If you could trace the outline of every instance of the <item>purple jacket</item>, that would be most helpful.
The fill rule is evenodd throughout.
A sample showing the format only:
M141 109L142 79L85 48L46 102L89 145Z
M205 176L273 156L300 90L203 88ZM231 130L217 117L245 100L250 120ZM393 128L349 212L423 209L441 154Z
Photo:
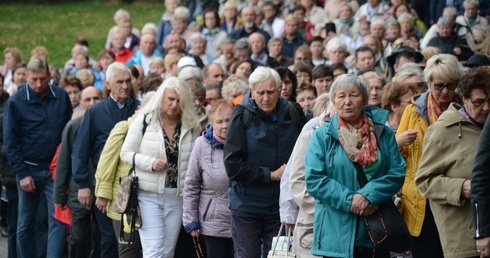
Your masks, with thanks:
M224 167L223 154L223 145L215 140L212 133L212 128L209 124L203 135L196 140L190 158L183 191L183 224L188 233L195 229L199 229L203 235L217 237L231 238L231 213L228 207L228 189L229 181Z

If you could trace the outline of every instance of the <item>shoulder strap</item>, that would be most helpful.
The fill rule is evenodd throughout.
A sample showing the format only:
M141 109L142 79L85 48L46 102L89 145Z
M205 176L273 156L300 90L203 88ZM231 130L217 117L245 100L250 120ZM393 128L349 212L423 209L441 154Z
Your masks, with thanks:
M147 114L144 114L143 125L142 132L142 136L145 134L148 124L146 120L147 116Z
M353 162L353 164L355 167L357 171L357 176L359 184L361 188L365 186L366 185L368 181L363 169L361 165L356 162Z
M289 114L294 124L297 126L300 124L300 120L298 112L296 108L292 102L288 101L288 104Z

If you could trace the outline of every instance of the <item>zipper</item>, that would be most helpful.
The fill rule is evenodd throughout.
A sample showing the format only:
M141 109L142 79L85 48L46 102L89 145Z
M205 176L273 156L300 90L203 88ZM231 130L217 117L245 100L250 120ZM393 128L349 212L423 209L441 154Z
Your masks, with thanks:
M478 203L475 203L476 217L476 225L475 236L477 239L481 237L480 235L479 224L479 216L478 207Z
M205 221L210 207L212 200L211 198L207 205L205 212L203 216L203 221Z

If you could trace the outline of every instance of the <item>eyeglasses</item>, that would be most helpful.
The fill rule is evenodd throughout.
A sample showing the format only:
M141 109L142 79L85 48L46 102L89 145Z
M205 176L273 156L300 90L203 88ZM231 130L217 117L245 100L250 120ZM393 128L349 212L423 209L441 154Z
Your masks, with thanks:
M415 86L420 89L425 88L427 84L424 82L417 82L419 83L414 83Z
M484 105L486 103L488 103L490 106L490 99L486 98L481 98L473 100L474 99L469 98L468 99L474 106L475 107L480 107Z
M441 83L434 83L433 85L436 90L441 91L445 88L447 88L449 90L453 90L459 85L456 83L445 83L447 84Z

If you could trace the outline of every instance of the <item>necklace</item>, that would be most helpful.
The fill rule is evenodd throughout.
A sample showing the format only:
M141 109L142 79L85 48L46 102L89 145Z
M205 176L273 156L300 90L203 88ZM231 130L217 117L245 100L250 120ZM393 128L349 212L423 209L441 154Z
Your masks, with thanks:
M415 176L417 170L418 164L419 148L419 144L417 140L417 138L409 148L411 157L412 157L411 164L412 162L412 167L413 175Z

